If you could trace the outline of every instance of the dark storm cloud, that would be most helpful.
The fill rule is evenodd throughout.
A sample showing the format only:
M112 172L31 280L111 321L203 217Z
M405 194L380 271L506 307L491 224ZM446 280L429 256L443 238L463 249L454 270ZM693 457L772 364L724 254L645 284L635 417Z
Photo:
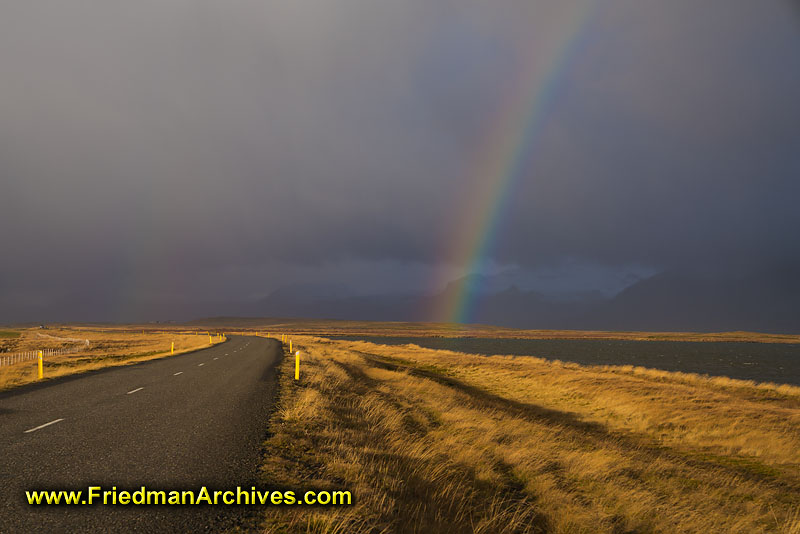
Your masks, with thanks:
M91 291L127 296L223 298L258 295L287 282L338 280L371 289L424 287L447 248L449 224L463 208L452 204L477 178L470 168L518 71L538 56L529 36L550 30L562 2L373 2L349 0L322 2L232 2L146 1L124 4L78 0L71 2L6 2L0 9L0 174L2 178L0 304L7 311L22 302L41 304ZM796 58L800 37L791 4L722 1L711 3L603 1L548 108L548 121L527 161L493 255L499 263L528 269L569 259L612 266L702 264L717 258L778 258L793 254L799 219L797 214L800 69Z
M742 266L799 257L795 244L800 228L800 213L794 206L800 190L800 99L790 96L800 90L800 64L792 52L800 46L800 26L791 18L788 4L727 3L725 9L702 11L691 3L618 2L600 14L582 50L562 84L547 128L526 167L508 228L523 228L537 246L529 248L530 260L561 255L586 256L607 263L641 262L664 268L738 263ZM518 261L522 249L511 230L497 255Z

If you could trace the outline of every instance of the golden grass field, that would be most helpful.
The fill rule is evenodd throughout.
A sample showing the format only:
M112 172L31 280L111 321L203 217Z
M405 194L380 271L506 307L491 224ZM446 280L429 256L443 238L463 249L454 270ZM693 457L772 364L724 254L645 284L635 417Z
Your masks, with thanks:
M209 346L209 338L206 332L172 331L156 331L126 327L64 327L49 329L20 329L18 337L9 336L0 338L0 356L6 353L48 349L68 348L77 344L67 339L83 340L88 339L90 343L89 348L73 353L44 358L44 378L46 379L113 366L121 365L168 356L171 352L171 344L175 342L175 355ZM37 381L37 360L30 360L0 367L0 390ZM213 337L215 344L221 340Z
M353 336L442 337L479 337L503 339L609 339L651 341L695 341L700 342L717 341L781 343L800 343L800 335L759 333L755 332L719 332L713 333L689 332L586 331L572 330L527 330L485 325L467 325L439 323L384 322L332 320L241 318L220 318L197 321L195 325L199 327L247 332L261 332L278 329L304 335L319 336L333 336L338 335Z
M263 484L298 489L347 489L353 492L354 507L302 509L269 508L263 516L263 532L320 533L436 532L523 533L800 533L800 388L625 367L590 367L525 357L486 357L426 349L411 345L393 347L293 335L294 345L302 351L301 381L294 382L294 358L286 358L281 365L279 402L272 419L261 474Z

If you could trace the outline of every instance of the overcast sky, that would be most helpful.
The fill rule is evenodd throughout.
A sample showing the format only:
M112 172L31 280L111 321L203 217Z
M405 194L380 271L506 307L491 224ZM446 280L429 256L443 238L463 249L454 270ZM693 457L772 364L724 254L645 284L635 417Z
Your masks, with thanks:
M564 0L404 0L213 1L3 0L0 4L0 306L7 311L22 303L41 305L95 291L123 299L253 298L293 283L340 283L358 293L437 290L442 268L456 277L469 267L447 254L464 195L492 176L477 176L470 167L503 107L503 100L525 67L549 62L548 39L573 43L553 88L535 146L529 147L488 261L496 271L514 272L534 286L561 273L579 289L616 287L631 275L688 267L722 272L798 257L800 174L800 17L791 0L595 0L571 3ZM577 39L569 39L573 13L591 13Z

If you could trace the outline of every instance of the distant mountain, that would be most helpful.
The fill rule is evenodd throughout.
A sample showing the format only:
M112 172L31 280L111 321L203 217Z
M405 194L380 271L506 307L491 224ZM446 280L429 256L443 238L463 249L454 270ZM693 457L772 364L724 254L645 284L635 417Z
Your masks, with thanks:
M464 284L481 285L472 299L471 309L475 313L469 318L473 322L519 327L561 328L576 316L593 310L604 301L601 293L591 293L564 295L558 297L546 296L534 291L521 291L515 285L496 292L496 287L503 287L489 277L472 277L457 280L449 284L441 293L434 295L402 295L356 296L339 298L322 296L316 297L296 294L286 291L276 291L246 310L247 315L274 316L352 320L421 321L431 320L431 310L436 309L441 301L451 301L463 291Z
M472 297L470 322L522 328L563 329L581 329L711 331L749 330L776 333L800 333L800 266L781 265L736 278L721 279L689 273L665 272L637 282L611 299L598 292L551 295L509 287L491 277L475 276L454 281L438 295L374 296L316 296L289 291L277 291L246 310L247 315L359 320L408 321L430 321L430 311L442 300L450 301L467 284L478 289Z
M393 321L419 317L422 297L410 296L380 296L318 297L295 294L283 291L277 291L242 310L245 315L266 317L271 316L328 319Z
M763 269L735 278L722 278L679 271L665 272L636 282L611 298L600 292L560 293L549 294L523 290L508 284L509 277L472 276L454 281L437 295L396 295L356 296L345 286L309 284L283 287L255 302L209 301L180 302L167 298L143 300L106 291L69 296L44 308L0 306L0 322L115 321L185 320L210 316L275 317L391 321L430 321L432 312L443 301L452 303L467 285L476 290L471 299L469 322L521 328L675 331L724 331L745 330L772 333L800 333L800 264L785 264Z
M575 318L595 311L607 301L598 293L556 297L543 295L533 291L524 291L512 287L504 291L491 295L480 295L474 298L471 307L472 311L470 321L478 323L519 328L534 328L551 329L574 328Z
M719 331L724 330L750 330L779 333L800 333L800 267L793 265L782 265L757 271L735 279L720 279L674 272L663 273L637 283L623 291L595 313L579 320L603 329Z
M448 283L442 293L446 294L457 293L461 293L465 287L469 287L475 294L482 295L487 295L496 294L507 290L515 286L514 279L502 273L497 275L492 276L476 274L472 274L459 278Z

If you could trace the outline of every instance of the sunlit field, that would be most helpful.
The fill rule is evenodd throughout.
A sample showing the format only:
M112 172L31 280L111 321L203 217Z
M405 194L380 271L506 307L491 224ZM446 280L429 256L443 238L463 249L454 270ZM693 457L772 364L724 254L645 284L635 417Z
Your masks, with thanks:
M627 367L590 367L526 357L486 357L407 346L390 346L307 337L292 337L301 354L301 378L294 381L294 358L286 358L281 369L279 403L272 420L262 467L262 483L298 488L350 489L355 499L353 508L269 509L264 513L264 532L551 532L562 533L677 532L800 533L800 388Z
M172 342L176 354L207 347L210 342L217 343L221 341L221 337L211 336L204 332L153 330L147 328L123 327L67 327L48 329L18 329L19 336L0 339L0 357L21 352L51 349L67 349L76 348L75 352L44 357L43 366L44 379L52 378L112 366L122 365L167 356L173 353ZM0 367L0 390L38 380L37 360L31 359ZM90 345L85 346L86 339Z
M314 336L382 336L405 337L481 337L501 339L550 339L623 340L646 341L652 340L706 342L710 341L737 342L800 343L800 335L751 332L657 332L517 329L490 325L440 323L292 319L234 318L201 319L192 323L196 327L255 333L279 330Z

